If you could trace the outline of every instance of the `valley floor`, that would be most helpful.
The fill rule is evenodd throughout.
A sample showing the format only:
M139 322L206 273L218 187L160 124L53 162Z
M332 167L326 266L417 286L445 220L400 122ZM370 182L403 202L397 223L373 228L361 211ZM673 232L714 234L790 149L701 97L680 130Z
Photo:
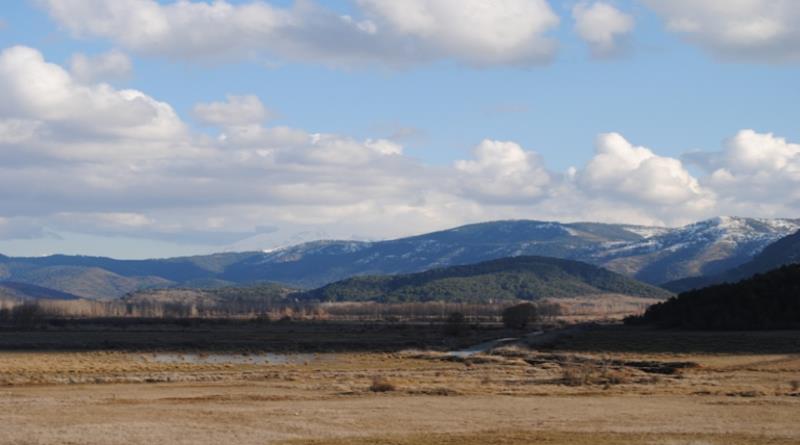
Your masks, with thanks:
M492 353L460 358L432 351L364 352L269 357L260 353L177 352L172 354L124 351L46 352L20 351L0 352L0 443L5 444L394 444L638 444L675 445L800 444L800 355L794 346L800 338L800 332L754 333L753 341L788 346L783 350L712 353L682 350L678 342L673 352L637 348L663 334L615 329L574 333L555 344L555 349L532 351L519 346L502 347ZM729 338L737 345L744 345L741 334L663 333L674 342L677 336L719 342ZM624 347L607 347L628 332Z

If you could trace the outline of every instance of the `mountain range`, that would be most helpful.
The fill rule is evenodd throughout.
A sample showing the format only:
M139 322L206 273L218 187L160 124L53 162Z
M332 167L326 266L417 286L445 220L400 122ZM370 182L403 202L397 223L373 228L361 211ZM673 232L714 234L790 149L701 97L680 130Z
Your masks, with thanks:
M427 234L387 241L314 241L270 251L226 253L201 256L145 260L118 260L109 258L59 255L31 258L0 257L0 280L32 284L92 299L115 299L137 290L168 287L209 288L268 282L274 282L293 287L312 288L355 276L405 274L449 266L472 264L495 259L520 256L541 256L583 261L650 284L659 285L693 277L715 276L749 262L768 245L800 229L800 220L720 217L677 228L652 227L620 224L564 223L522 220L479 223Z

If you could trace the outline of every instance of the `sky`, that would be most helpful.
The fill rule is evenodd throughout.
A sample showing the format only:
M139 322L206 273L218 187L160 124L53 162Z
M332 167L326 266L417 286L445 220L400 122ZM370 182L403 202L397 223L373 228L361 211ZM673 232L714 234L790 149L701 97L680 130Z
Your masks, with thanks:
M273 248L315 239L388 239L500 218L676 226L715 216L800 217L800 2L789 0L339 0L258 1L34 0L0 4L0 253L19 257L61 253L145 258Z

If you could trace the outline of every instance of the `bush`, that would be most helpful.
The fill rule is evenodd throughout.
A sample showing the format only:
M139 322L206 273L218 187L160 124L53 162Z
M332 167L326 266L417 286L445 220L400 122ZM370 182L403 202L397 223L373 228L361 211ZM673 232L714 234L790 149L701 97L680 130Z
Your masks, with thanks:
M37 303L25 303L14 307L11 311L10 317L12 323L22 326L31 326L42 320L45 316L44 311Z
M459 336L463 334L466 328L466 319L463 313L457 312L452 312L447 318L445 324L445 334L452 336Z
M377 376L372 378L372 382L369 388L370 391L375 392L391 392L396 390L396 386L385 378L383 377Z
M529 323L534 322L539 320L539 313L537 308L534 304L528 303L522 303L504 309L502 315L503 324L508 328L513 329L523 329L527 327Z
M589 385L595 383L597 378L597 373L595 369L590 366L584 365L573 365L565 367L562 371L561 381L564 385L571 386L580 386Z

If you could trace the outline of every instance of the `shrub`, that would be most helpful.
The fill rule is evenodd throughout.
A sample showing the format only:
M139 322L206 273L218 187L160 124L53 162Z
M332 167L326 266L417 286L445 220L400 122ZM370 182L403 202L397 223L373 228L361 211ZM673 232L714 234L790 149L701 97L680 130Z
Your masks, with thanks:
M34 325L38 322L43 319L45 315L43 310L40 305L34 302L35 303L26 303L14 307L11 311L10 317L13 324L23 326L29 326Z
M594 383L596 379L596 370L590 366L582 365L577 365L573 366L569 366L564 368L562 372L562 377L561 379L562 383L568 386L582 386Z
M503 323L507 328L514 329L525 329L530 322L538 321L539 313L536 306L530 303L522 303L504 309L502 315Z
M396 386L385 378L380 376L375 376L372 380L369 390L373 392L391 392L396 390Z

